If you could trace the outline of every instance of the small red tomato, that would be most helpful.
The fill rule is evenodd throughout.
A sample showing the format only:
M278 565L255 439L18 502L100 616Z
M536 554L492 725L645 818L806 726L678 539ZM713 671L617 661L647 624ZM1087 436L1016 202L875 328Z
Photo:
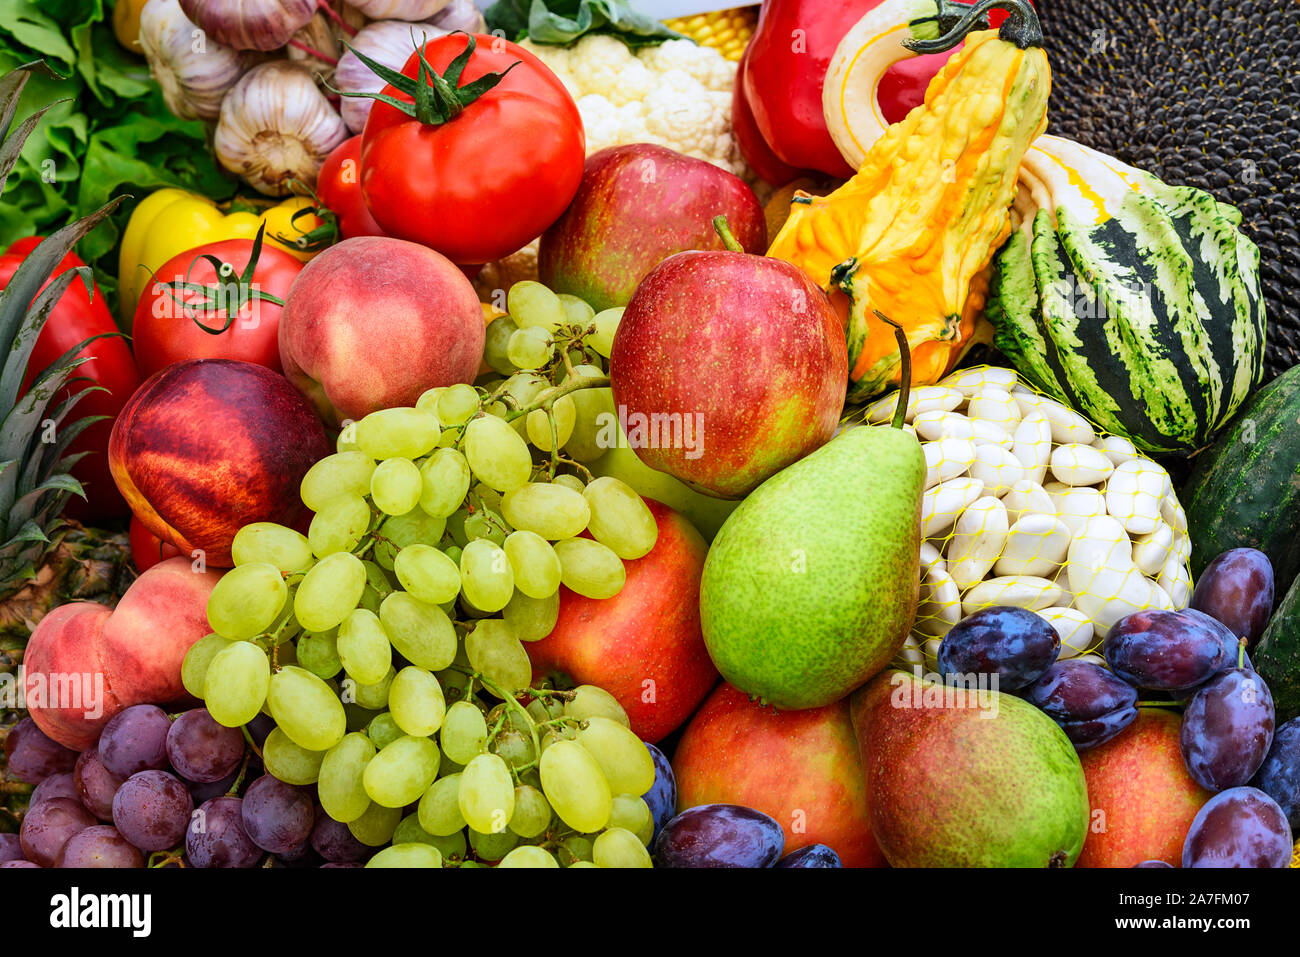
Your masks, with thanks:
M136 516L132 515L129 525L128 539L133 563L138 573L142 573L151 567L166 559L178 556L182 553L175 546L156 537L144 526Z
M341 238L346 239L362 236L381 236L385 235L365 205L361 190L360 156L361 152L361 134L346 140L333 150L326 159L318 175L316 190L320 202L335 214Z

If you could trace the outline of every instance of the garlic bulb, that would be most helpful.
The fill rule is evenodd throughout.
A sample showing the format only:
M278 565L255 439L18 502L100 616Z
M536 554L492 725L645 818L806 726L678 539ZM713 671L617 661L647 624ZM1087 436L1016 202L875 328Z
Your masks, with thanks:
M370 24L357 33L349 45L366 56L395 70L400 70L415 51L417 45L447 33L439 28L397 20L386 20ZM376 93L383 89L385 82L360 60L350 49L340 57L335 73L334 84L343 93L367 92ZM344 96L340 107L343 120L353 133L361 132L374 101L368 97Z
M304 27L295 33L285 51L288 59L298 62L311 69L313 73L321 74L328 80L336 64L342 50L335 28L335 23L322 12L318 12Z
M239 50L253 50L268 51L283 47L293 35L310 21L318 6L317 0L180 0L180 4L189 18L219 42Z
M372 19L377 20L395 19L409 21L420 21L428 19L448 4L451 0L349 0L350 4Z
M291 179L312 186L326 156L349 135L341 117L317 87L308 69L284 59L257 65L240 79L223 101L213 143L214 151L221 164L263 194L278 196L291 192Z
M429 20L431 24L449 32L460 31L475 33L487 33L485 18L473 0L449 0L451 1Z
M249 55L211 40L188 19L177 0L148 0L141 12L139 40L152 74L160 85L167 108L178 118L210 120L218 117L223 97L252 63Z

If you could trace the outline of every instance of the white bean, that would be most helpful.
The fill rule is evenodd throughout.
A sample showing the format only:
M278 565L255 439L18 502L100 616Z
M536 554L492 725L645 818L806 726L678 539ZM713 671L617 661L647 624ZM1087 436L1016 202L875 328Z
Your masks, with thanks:
M1055 506L1055 512L1070 530L1072 534L1078 534L1081 528L1087 521L1096 517L1106 515L1104 496L1096 488L1086 487L1070 487L1053 483L1044 487Z
M1084 418L1055 400L1032 392L1021 393L1013 391L1017 402L1020 406L1023 414L1027 415L1033 409L1041 411L1050 423L1054 441L1060 444L1079 443L1089 445L1096 439L1096 431Z
M1013 524L1027 513L1037 513L1054 516L1057 510L1054 502L1042 486L1030 480L1023 480L1014 484L1001 499L1008 510L1009 519Z
M948 573L935 566L930 566L923 571L914 629L921 634L933 637L942 637L961 617L961 603L959 590Z
M973 478L957 478L924 490L922 498L922 538L929 538L951 527L960 513L983 494L983 482Z
M1051 427L1045 415L1036 409L1026 414L1016 429L1013 438L1013 452L1028 471L1029 478L1036 483L1041 484L1045 478L1052 451L1052 438Z
M1157 585L1169 595L1174 610L1183 610L1189 605L1192 589L1191 576L1176 552L1170 554L1157 579Z
M1031 576L1003 576L983 581L966 592L962 602L963 613L968 615L988 606L1003 605L1024 608L1033 611L1057 605L1061 597L1061 590L1049 579Z
M997 445L979 444L976 448L975 460L970 466L970 475L983 481L987 492L999 497L1007 492L1018 482L1028 478L1025 468L1013 453Z
M1169 525L1160 520L1154 531L1147 534L1134 537L1133 555L1135 563L1142 572L1149 577L1155 577L1159 575L1173 551L1174 543L1174 533Z
M1009 530L1002 553L993 569L998 576L1025 575L1050 578L1058 571L1065 559L1070 545L1070 531L1063 522L1051 515L1029 513L1020 518Z
M935 442L923 443L922 450L927 464L926 482L925 487L930 488L938 484L965 474L970 468L976 457L976 444L968 439L946 438Z
M1152 533L1160 522L1161 500L1167 473L1149 459L1137 458L1118 464L1106 484L1106 504L1108 514L1118 519L1131 534L1144 535Z
M909 422L923 412L935 410L952 411L966 401L965 395L960 391L937 386L927 386L911 389L904 420ZM866 420L876 425L892 421L898 400L898 392L896 391L869 406L866 413Z
M906 664L914 666L924 666L924 656L920 642L914 633L909 633L899 654L900 659Z
M956 521L953 536L947 550L948 573L960 590L964 590L981 581L997 560L1007 539L1008 521L1006 507L995 497L987 494L971 504Z
M1105 454L1089 445L1077 443L1068 443L1057 446L1052 452L1050 460L1051 472L1058 481L1071 486L1089 486L1096 485L1106 480L1115 468Z
M1177 497L1170 491L1163 496L1160 511L1161 517L1173 528L1176 534L1183 535L1187 533L1188 529L1186 514Z
M1010 451L1013 446L1013 440L1011 436L1000 424L985 420L970 419L972 430L972 437L977 444L986 444L999 446Z
M1108 667L1107 662L1098 654L1093 653L1077 657L1078 662L1093 664L1104 668Z
M988 388L995 388L1009 390L1017 384L1018 377L1014 370L991 366L980 366L957 371L942 379L938 385L959 390L969 396L976 395Z
M927 541L923 541L920 546L920 565L923 570L935 566L947 574L947 566L941 551L934 545Z
M955 411L933 410L918 414L912 422L918 434L925 440L936 441L946 438L971 439L974 435L974 426L965 414Z
M1040 610L1036 613L1051 623L1059 636L1061 644L1057 660L1064 660L1076 657L1087 651L1094 641L1094 630L1091 621L1081 612L1074 608L1057 606Z
M1137 458L1139 454L1133 443L1123 436L1108 435L1096 441L1093 445L1103 451L1115 466Z
M1003 389L989 388L978 393L970 399L966 414L972 419L978 421L986 421L997 425L1009 434L1014 432L1023 415L1018 404L1011 394Z
M1133 561L1131 540L1121 524L1110 516L1099 516L1085 522L1071 544L1067 558L1067 566L1070 588L1075 597L1074 605L1092 620L1096 631L1103 638L1120 618L1153 604L1155 584L1143 576Z

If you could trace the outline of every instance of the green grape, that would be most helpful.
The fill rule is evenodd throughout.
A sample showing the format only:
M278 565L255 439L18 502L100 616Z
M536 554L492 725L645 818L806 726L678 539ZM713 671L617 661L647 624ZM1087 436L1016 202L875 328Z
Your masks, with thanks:
M288 596L288 589L279 569L267 562L255 562L239 566L225 573L210 593L207 604L207 617L212 628L216 633L233 640L249 640L267 631L283 608Z
M439 416L427 411L410 407L398 407L376 411L364 417L356 425L357 443L363 452L375 459L404 458L413 460L427 454L436 447L440 436Z
M654 825L653 814L642 797L625 794L615 794L613 798L609 826L623 828L636 835L643 845L648 845L653 837Z
M377 466L372 477L370 491L375 506L388 515L404 515L418 506L423 490L423 480L420 470L410 459L397 457L386 459Z
M547 378L533 371L522 371L513 375L503 383L502 392L511 399L510 408L521 409L529 405L546 389L551 385ZM521 436L525 434L523 419L517 419L511 424Z
M590 324L596 314L592 306L582 299L570 294L560 293L556 295L565 310L565 322L569 325L584 328Z
M394 570L403 589L418 600L431 605L438 605L456 598L462 587L461 572L455 563L438 549L426 544L413 544L402 548L394 561Z
M300 485L300 496L304 504L314 511L318 511L330 500L340 495L366 496L369 492L371 476L375 468L375 461L362 451L341 451L318 460L305 474Z
M524 370L534 370L544 368L555 355L555 346L551 333L542 327L528 327L519 329L511 335L507 345L507 359L517 367Z
M312 751L325 751L337 744L346 732L346 717L342 703L328 684L317 676L298 666L283 667L270 678L266 698L271 716L282 730L299 746Z
M375 611L384 598L395 591L397 586L384 568L375 562L369 561L363 561L367 577L366 595L376 597L375 608L369 609Z
M490 416L479 416L466 425L464 439L464 455L473 473L480 481L499 491L507 492L527 484L532 468L532 460L526 444L516 431L501 419Z
M501 507L502 494L480 482L474 485L470 492L471 503L477 508L488 510L499 515Z
M381 749L398 738L402 737L405 733L397 724L390 712L385 711L374 716L369 723L366 730L366 734L376 748Z
M377 752L376 746L366 734L354 732L348 734L337 744L326 752L320 764L318 780L318 796L322 809L336 821L347 823L361 817L372 803L363 786L362 777L365 767Z
M394 844L405 843L422 843L437 848L444 858L463 856L468 843L461 831L446 837L441 837L430 834L420 826L417 813L412 812L403 817L394 832L392 839Z
M466 636L464 644L472 668L508 693L525 689L531 683L532 669L528 656L522 645L503 620L490 618L479 621L472 631Z
M513 848L497 864L497 868L559 868L559 864L553 856L543 848L531 845L526 845Z
M395 843L372 856L366 864L365 868L439 868L443 866L441 854L437 848L424 843L417 842L413 843Z
M378 616L372 611L360 608L351 612L339 627L336 642L337 652L347 674L361 685L369 685L381 681L392 665L391 644Z
M590 517L590 509L584 497L573 489L554 483L537 482L527 484L506 493L502 500L503 515L513 528L534 532L546 540L571 539L585 529Z
M575 404L576 414L573 433L564 447L569 456L582 463L590 463L601 457L609 448L613 447L617 438L617 417L611 389L607 387L582 389L570 394ZM605 375L604 371L595 365L584 364L573 367L573 377L566 377L565 382L573 378L586 378Z
M286 575L303 572L310 568L315 560L307 538L295 530L270 522L256 522L244 526L236 533L231 546L232 560L236 566L259 562L269 563Z
M351 419L343 419L340 424L341 428L335 443L336 453L360 451L356 441L355 421Z
M561 571L558 558L549 542L535 532L518 529L505 538L503 548L512 568L515 587L525 596L535 599L544 599L558 592Z
M460 811L458 795L462 772L448 775L437 780L429 787L421 798L417 809L420 826L431 835L444 837L450 836L465 828L466 823Z
M507 315L495 317L487 326L485 333L484 360L493 371L503 375L509 375L516 371L516 367L510 362L507 353L507 348L510 337L518 328L515 322Z
M580 494L585 490L585 484L582 479L577 476L569 474L558 474L554 479L552 484L558 485L572 489Z
M628 727L607 718L594 716L588 718L579 732L578 742L597 762L613 793L642 795L654 785L655 772L653 759L641 740Z
M464 527L466 538L466 545L478 539L486 540L498 546L504 543L507 533L505 520L499 514L483 511L476 511L466 517Z
M545 797L539 789L528 785L520 785L515 788L514 811L509 821L509 828L522 838L531 838L539 836L545 832L552 818L552 810Z
M356 732L367 733L368 728L378 714L376 711L362 707L350 701L344 701L344 708L347 722L346 727L349 733ZM344 678L345 683L353 684L350 679Z
M356 704L373 711L381 710L386 708L390 685L396 673L394 668L390 667L389 671L380 682L369 685L358 684L354 679L347 679L344 684L346 689L350 689L351 696Z
M437 745L428 737L406 735L389 743L367 764L363 774L363 782L366 793L377 804L392 808L401 808L418 800L436 780L440 754Z
M374 551L376 562L388 571L393 571L396 555L402 548L416 544L435 546L439 544L446 529L446 519L432 516L420 509L414 509L406 514L388 517L380 527Z
M456 552L454 556L451 549L445 549L445 553L455 561L459 562L459 551L469 540L465 530L465 523L472 513L467 509L459 509L447 519L447 533L452 539L456 547Z
M557 591L541 599L532 598L520 592L516 592L501 614L515 638L523 642L539 641L547 637L553 631L558 620L559 608L559 596Z
M612 477L599 477L589 484L583 493L591 512L588 528L595 539L608 547L621 558L627 560L643 557L652 549L657 539L657 526L654 516L640 495L623 481Z
M358 819L347 823L348 829L357 840L370 847L380 847L390 842L393 834L402 817L402 809L398 807L387 807L373 802Z
M490 748L491 752L498 755L512 768L518 769L533 762L537 756L530 735L516 729L507 729L499 732L493 740Z
M424 391L417 400L414 407L437 416L437 401L441 394L446 391L446 387L434 387Z
M560 329L566 318L565 308L557 295L544 285L536 281L526 280L513 284L507 295L506 310L521 329L536 327L552 333Z
M469 466L461 452L454 448L439 448L421 465L422 489L419 505L422 510L432 516L446 518L459 508L465 497L472 480Z
M513 780L506 762L496 754L479 754L468 763L461 775L458 796L460 811L469 826L483 834L494 834L505 830L514 811L515 793Z
M595 717L601 717L615 721L626 728L630 728L630 720L621 704L614 696L604 689L593 685L580 685L573 689L573 697L564 703L563 710L564 715L582 721Z
M556 447L563 447L571 437L576 419L576 407L570 395L558 398L552 405L552 414L555 420ZM535 409L526 416L527 437L538 449L548 452L552 450L552 433L550 419L544 409Z
M359 603L367 583L366 569L361 560L349 552L336 552L325 557L309 570L299 584L294 597L294 613L303 629L310 632L322 632L338 626Z
M458 641L452 622L439 605L426 603L405 592L395 592L383 600L379 613L380 621L393 647L410 663L428 671L439 671L448 667L455 658Z
M526 711L536 723L544 723L564 715L564 703L562 699L548 695L535 697L526 707Z
M585 861L577 861L568 866L572 869L583 868L594 868L598 867L594 863Z
M415 736L428 736L437 732L443 723L446 707L443 692L435 676L428 671L412 666L407 666L399 671L393 680L389 693L389 708L394 720L407 734Z
M637 835L623 827L609 827L593 841L593 862L600 868L653 868L652 860L643 843Z
M565 867L571 867L581 863L590 865L592 861L592 842L591 838L578 834L572 834L562 840L558 852L559 859Z
M279 727L272 729L262 745L263 762L266 771L281 781L297 786L306 786L317 782L326 751L309 751L294 743Z
M466 545L461 555L459 569L462 589L467 600L481 611L491 613L503 609L514 593L514 580L511 565L504 551L496 544L486 539L475 539Z
M442 724L440 736L441 745L447 756L457 763L465 765L484 750L488 731L486 721L481 710L469 701L462 700L454 703L448 708Z
M338 655L336 631L332 629L326 632L306 634L299 638L296 644L298 663L306 669L321 678L327 680L336 676L342 669L342 662Z
M203 698L205 691L205 681L208 668L212 660L219 652L234 643L228 639L216 634L209 634L191 645L182 662L181 673L182 685L188 693L196 698Z
M565 824L583 833L597 832L607 824L612 807L612 796L609 784L595 758L578 742L570 740L560 740L542 752L540 763L540 773L545 795L555 812Z
M581 538L571 538L556 542L553 546L560 561L562 583L571 590L585 597L595 599L605 599L613 597L623 588L626 572L622 560L606 546L593 540Z
M498 861L517 845L519 838L513 832L506 828L497 833L491 834L485 834L471 828L469 832L469 841L476 854L485 861Z
M334 497L322 505L312 518L307 537L313 552L319 559L340 552L347 552L354 548L369 529L371 520L370 505L359 495L349 492Z
M462 383L449 386L437 399L437 416L445 426L458 426L467 422L479 410L480 400L478 392L471 386Z
M570 725L549 728L542 734L540 742L541 750L543 754L554 744L564 740L574 741L577 737L577 728Z
M241 641L233 643L215 654L208 665L204 679L203 697L209 713L216 722L227 727L238 727L251 721L261 710L266 700L270 675L270 662L265 652L253 643Z
M597 353L606 359L610 357L615 334L625 311L625 307L616 307L596 313L592 321L594 332L586 337L587 344Z

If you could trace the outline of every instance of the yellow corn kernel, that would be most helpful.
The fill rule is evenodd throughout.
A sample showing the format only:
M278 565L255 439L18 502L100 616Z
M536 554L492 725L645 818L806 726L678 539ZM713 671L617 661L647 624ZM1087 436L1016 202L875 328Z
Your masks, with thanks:
M728 10L671 19L664 21L669 28L690 38L701 45L716 49L728 60L739 61L752 36L757 23L757 7L741 7Z

